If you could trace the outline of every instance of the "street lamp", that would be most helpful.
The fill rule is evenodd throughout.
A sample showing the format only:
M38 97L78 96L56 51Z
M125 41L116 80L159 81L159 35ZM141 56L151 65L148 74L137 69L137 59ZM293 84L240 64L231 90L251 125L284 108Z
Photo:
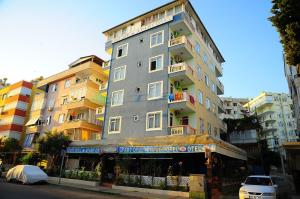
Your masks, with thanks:
M59 183L60 185L62 172L64 161L64 160L66 152L66 146L64 145L62 145L61 152L62 159L60 167L60 172L58 185Z

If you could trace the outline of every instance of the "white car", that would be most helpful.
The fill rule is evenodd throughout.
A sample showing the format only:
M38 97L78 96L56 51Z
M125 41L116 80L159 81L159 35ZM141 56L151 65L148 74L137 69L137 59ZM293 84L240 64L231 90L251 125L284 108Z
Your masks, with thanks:
M245 181L245 182L241 184L242 186L239 191L239 198L242 199L276 199L276 193L277 185L274 184L270 176L256 175L252 175L254 176L248 176Z
M12 168L7 172L6 179L8 182L13 181L18 181L23 183L24 184L30 184L40 182L46 182L48 181L48 177L46 173L39 168L39 167L31 165L19 165Z

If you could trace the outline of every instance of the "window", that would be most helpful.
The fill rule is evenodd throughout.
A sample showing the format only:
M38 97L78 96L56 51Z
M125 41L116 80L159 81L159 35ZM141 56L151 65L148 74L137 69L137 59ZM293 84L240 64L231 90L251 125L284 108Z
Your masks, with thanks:
M114 82L122 80L124 80L126 75L126 66L123 66L115 68L114 73Z
M206 74L205 76L205 83L208 88L209 86L209 78Z
M64 105L68 103L68 97L63 97L62 100L62 105Z
M59 114L58 124L59 122L60 124L64 122L64 120L65 114Z
M160 81L158 82L149 83L148 86L148 100L156 99L161 98L162 98L163 92L163 81Z
M203 95L202 91L198 90L198 102L201 104L203 104Z
M211 88L212 92L216 93L216 86L212 81L211 83Z
M150 48L163 44L164 40L164 32L163 30L152 34L151 33L150 40Z
M66 80L64 86L64 88L66 88L70 87L71 83L71 81L70 80Z
M208 61L208 58L205 52L203 55L203 61L206 65Z
M108 134L120 133L121 125L121 116L116 116L118 117L110 117L109 120L109 125Z
M155 112L151 112L147 113L146 118L146 131L159 130L163 129L162 128L162 111L157 111Z
M119 106L123 104L123 100L124 90L118 90L120 91L116 91L112 92L111 106Z
M207 123L208 134L211 135L212 132L212 128L210 123Z
M156 56L149 59L149 72L153 72L161 70L163 70L163 55L158 55L160 56Z
M7 97L7 93L6 93L2 95L2 100L6 99Z
M201 66L198 66L197 69L198 80L201 80L202 76L202 71Z
M57 84L53 84L51 87L51 91L54 92L57 90Z
M80 129L75 129L75 131L73 133L73 138L74 142L76 140L78 140L76 141L81 140L81 133Z
M206 101L206 106L207 110L210 110L211 107L210 100L207 96Z
M196 52L199 56L200 54L201 48L199 43L197 42L196 41L195 48Z
M51 116L48 116L46 120L46 125L50 125L51 123Z
M204 129L204 121L201 117L200 120L200 133L203 134L205 130Z
M118 47L117 50L117 58L119 58L127 56L128 50L128 43L127 43L125 44L124 44Z

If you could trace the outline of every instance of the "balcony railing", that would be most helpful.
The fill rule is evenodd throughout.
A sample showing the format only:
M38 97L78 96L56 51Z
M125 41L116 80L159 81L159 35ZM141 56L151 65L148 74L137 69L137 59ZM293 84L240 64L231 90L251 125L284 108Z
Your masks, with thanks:
M194 74L194 70L188 65L184 62L180 63L177 63L169 66L168 68L168 72L169 74L182 71L186 71L192 74L192 75Z
M224 90L224 86L223 85L217 77L216 80L217 78L217 83L221 89L223 92Z
M104 69L108 69L110 67L111 61L106 61L102 63L102 68Z
M194 97L186 92L178 92L174 94L169 94L169 103L171 103L182 102L187 101L194 105L195 105L195 101Z
M196 129L195 129L188 125L181 125L177 126L171 126L170 129L170 134L173 135L195 135L196 133Z
M97 115L101 115L105 113L105 107L100 107L96 109L96 113Z
M108 83L104 83L106 84L101 84L99 87L99 91L105 91L108 87Z
M189 39L185 36L180 36L175 38L174 38L169 41L169 47L170 47L181 44L186 44L188 48L192 51L193 50L193 46Z

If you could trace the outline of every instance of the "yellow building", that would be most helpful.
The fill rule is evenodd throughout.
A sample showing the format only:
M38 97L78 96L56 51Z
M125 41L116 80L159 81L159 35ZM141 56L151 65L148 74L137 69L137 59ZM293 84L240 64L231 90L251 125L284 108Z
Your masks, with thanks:
M36 138L46 132L52 131L63 132L69 135L72 141L76 142L85 141L80 144L89 144L101 139L102 125L103 121L98 118L105 104L107 83L109 71L108 67L104 67L104 61L93 55L80 58L69 65L69 69L46 78L38 82L30 114L30 118L26 124L26 131L27 137L23 146L30 147Z

